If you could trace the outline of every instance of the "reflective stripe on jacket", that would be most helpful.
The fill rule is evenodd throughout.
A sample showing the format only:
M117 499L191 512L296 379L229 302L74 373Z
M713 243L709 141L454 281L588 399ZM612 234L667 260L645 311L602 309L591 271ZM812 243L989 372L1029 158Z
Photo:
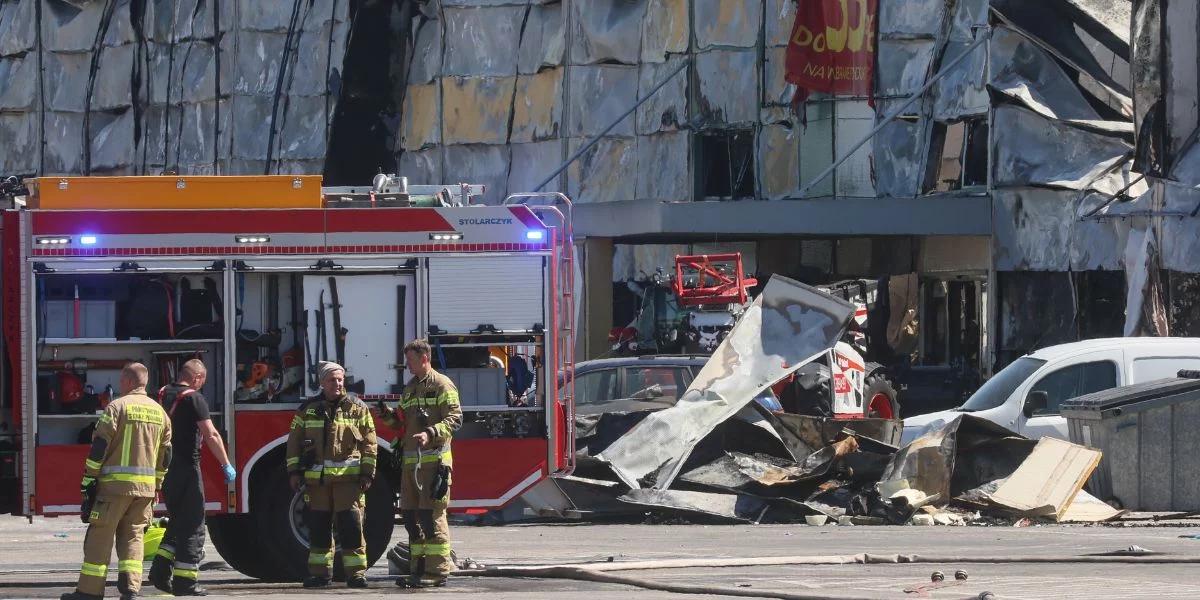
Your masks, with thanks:
M374 477L378 450L374 422L368 407L354 396L343 396L334 404L327 403L321 394L310 399L298 409L291 423L287 446L286 466L290 474L301 474L309 481L330 482ZM311 440L311 451L305 456L305 440Z
M401 400L396 409L401 418L387 412L383 418L388 424L402 431L403 464L409 465L419 463L440 463L448 466L452 465L451 440L454 434L461 426L463 418L458 391L451 379L432 369L421 379L414 378L405 386ZM423 430L430 434L431 440L425 448L419 448L411 436Z
M107 445L102 459L98 461L90 458L85 461L85 476L99 480L99 495L123 495L143 497L152 497L161 486L166 473L171 441L171 425L167 414L156 401L145 394L144 388L138 388L119 398L108 405L97 423L92 439L103 439Z

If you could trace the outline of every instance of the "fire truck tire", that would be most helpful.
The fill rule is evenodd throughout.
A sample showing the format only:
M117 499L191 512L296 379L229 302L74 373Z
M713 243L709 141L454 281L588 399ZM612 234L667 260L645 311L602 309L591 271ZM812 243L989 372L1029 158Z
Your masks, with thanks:
M880 418L897 419L900 415L900 409L895 388L892 383L882 371L875 371L866 377L863 386L863 396L866 400L867 418Z
M262 560L261 547L255 545L251 538L255 528L251 515L246 514L211 516L206 519L210 539L223 560L233 569L252 578L271 580L273 575L272 567Z
M244 570L230 563L241 572L268 581L300 581L307 576L308 545L306 528L303 524L303 502L299 495L291 491L283 464L283 455L279 452L277 465L260 464L255 470L265 469L264 477L251 479L256 482L251 491L251 515L254 527L247 530L251 533L243 537L256 564ZM395 523L394 510L395 492L385 477L378 477L367 494L364 533L367 544L368 566L373 565L388 549ZM340 549L334 558L334 580L344 580Z

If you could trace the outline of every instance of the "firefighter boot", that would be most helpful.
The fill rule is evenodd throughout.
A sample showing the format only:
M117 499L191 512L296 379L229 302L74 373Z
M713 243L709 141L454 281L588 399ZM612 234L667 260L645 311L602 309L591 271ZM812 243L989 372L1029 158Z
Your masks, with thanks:
M160 546L159 555L156 555L151 567L148 578L150 583L156 588L169 594L173 592L171 584L172 568L172 562L162 554L164 549Z
M60 596L60 600L103 600L103 595L93 595L80 592L76 590L72 592L65 593Z
M305 578L302 585L305 588L323 588L330 585L330 578L313 575Z
M208 594L206 589L198 585L196 580L176 578L173 584L173 595L178 596L207 596Z
M406 577L398 577L395 582L396 585L403 588L418 588L422 587L421 576L425 568L425 558L421 557L417 558L410 555L410 574Z
M120 572L118 577L117 584L120 600L132 600L141 596L138 591L131 590L130 581L131 573L127 572ZM140 573L138 575L140 578Z

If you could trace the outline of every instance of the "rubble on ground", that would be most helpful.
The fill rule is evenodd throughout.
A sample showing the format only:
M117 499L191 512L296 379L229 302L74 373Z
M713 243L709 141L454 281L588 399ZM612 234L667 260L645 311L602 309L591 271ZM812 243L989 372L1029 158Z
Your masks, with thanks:
M554 480L579 515L631 514L652 515L655 522L676 520L741 523L833 523L849 525L924 525L1011 524L1024 519L1097 523L1123 514L1081 490L1099 461L1101 452L1057 439L1029 440L998 425L966 413L900 449L896 447L902 427L899 421L878 419L838 420L772 412L752 401L759 392L834 344L853 313L849 305L780 276L771 280L674 407L664 409L580 417L577 426L577 468L574 476Z

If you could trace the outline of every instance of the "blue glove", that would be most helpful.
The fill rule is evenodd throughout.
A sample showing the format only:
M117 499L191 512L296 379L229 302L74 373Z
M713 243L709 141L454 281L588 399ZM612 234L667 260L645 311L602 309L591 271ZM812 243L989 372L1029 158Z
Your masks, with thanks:
M235 481L236 477L236 471L231 464L227 464L222 467L224 478L226 483L231 483Z

